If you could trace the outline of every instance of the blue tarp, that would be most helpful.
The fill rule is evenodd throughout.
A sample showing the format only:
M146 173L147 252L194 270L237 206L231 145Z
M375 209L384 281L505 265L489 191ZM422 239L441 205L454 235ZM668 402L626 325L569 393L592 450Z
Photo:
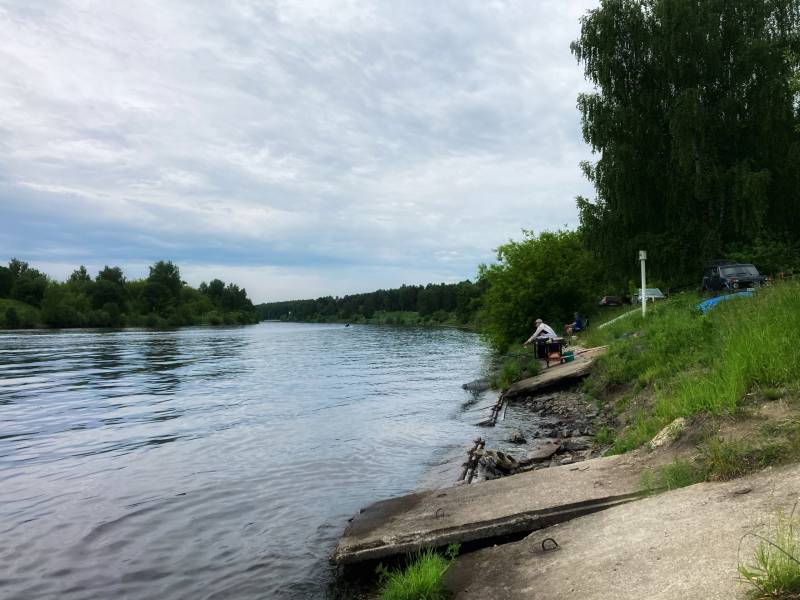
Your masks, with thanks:
M704 301L697 305L697 307L704 315L719 303L723 301L739 297L751 297L755 294L751 289L730 294L721 295Z

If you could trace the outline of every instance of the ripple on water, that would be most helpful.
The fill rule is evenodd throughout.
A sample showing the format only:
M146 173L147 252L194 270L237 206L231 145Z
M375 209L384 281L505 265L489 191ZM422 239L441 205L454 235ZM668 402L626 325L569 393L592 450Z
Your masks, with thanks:
M0 556L5 571L0 577L0 598L123 598L303 598L323 596L331 578L327 558L348 517L368 502L414 489L426 470L475 435L459 411L466 398L459 384L474 378L485 360L485 350L475 335L458 331L270 323L245 328L7 333L0 334Z

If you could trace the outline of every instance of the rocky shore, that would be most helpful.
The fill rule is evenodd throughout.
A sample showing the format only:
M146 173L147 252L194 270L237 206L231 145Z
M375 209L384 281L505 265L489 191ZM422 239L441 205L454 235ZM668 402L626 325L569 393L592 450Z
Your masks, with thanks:
M576 387L568 390L551 392L516 399L506 407L503 420L499 421L493 430L487 431L485 448L476 450L477 466L474 481L487 480L531 470L570 464L599 456L603 450L594 444L594 422L598 415L598 410L585 394Z

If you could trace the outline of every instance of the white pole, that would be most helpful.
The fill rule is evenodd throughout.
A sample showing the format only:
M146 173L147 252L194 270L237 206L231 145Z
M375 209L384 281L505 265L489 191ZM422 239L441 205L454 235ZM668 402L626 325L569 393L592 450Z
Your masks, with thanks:
M642 315L644 318L646 315L646 302L647 302L645 266L645 262L647 258L647 252L643 250L639 250L639 257L641 265L641 293Z

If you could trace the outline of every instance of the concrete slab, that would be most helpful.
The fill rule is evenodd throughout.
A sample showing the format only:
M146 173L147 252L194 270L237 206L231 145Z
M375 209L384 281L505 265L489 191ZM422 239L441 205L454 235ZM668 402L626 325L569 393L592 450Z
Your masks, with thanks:
M750 562L756 538L746 537L739 550L740 541L747 532L767 533L777 508L790 512L800 496L800 465L765 471L755 475L725 483L704 483L619 506L536 532L519 542L488 548L462 557L447 573L447 583L459 599L555 600L564 598L638 600L672 600L678 598L717 599L746 598L751 589L737 580L738 561ZM554 538L559 545L557 550L544 551L541 544L545 538Z
M594 360L604 352L605 347L582 350L578 350L581 354L577 354L573 362L555 365L544 369L536 376L522 380L511 385L503 395L502 399L511 399L518 396L530 395L552 386L558 385L564 382L585 377L590 373Z
M524 473L495 480L418 493L376 503L364 509L352 520L332 556L332 561L341 564L352 563L406 553L420 548L489 539L504 535L532 531L639 497L641 460L633 456L614 456L585 461L580 463Z

